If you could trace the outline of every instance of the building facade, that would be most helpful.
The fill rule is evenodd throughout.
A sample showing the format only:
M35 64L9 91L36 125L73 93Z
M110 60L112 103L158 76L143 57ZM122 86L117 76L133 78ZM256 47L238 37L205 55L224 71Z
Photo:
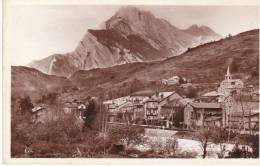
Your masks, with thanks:
M220 127L222 123L221 124L222 116L222 109L220 103L189 103L185 106L184 111L184 124L187 129L197 129L203 127L209 127L216 126Z
M239 79L233 79L231 74L230 73L229 66L227 69L227 74L226 72L225 78L221 83L217 91L219 96L219 102L223 102L225 98L226 97L232 94L233 93L240 93L241 90L244 86L243 82Z

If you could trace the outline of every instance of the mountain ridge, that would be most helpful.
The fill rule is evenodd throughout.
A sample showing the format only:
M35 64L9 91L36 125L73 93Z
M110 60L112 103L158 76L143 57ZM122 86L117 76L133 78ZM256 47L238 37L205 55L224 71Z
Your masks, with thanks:
M78 91L73 91L73 94L81 96L92 95L94 96L108 94L113 97L118 97L131 94L133 91L149 89L175 90L176 87L166 87L161 84L161 79L169 78L176 75L192 80L192 84L201 86L206 85L203 89L203 91L211 90L217 87L216 83L220 83L224 78L226 72L227 66L230 66L231 73L242 80L247 85L251 84L259 88L259 74L259 29L257 29L240 33L240 34L216 41L208 43L189 49L180 56L171 57L164 60L148 62L139 62L117 65L112 67L102 68L98 68L87 70L78 70L68 78L62 77L58 77L54 75L50 76L42 73L33 68L21 67L12 67L12 93L19 95L27 91L31 87L26 85L32 85L36 90L31 92L36 95L37 91L45 92L48 84L52 84L52 78L62 78L62 82L53 84L54 90L59 89L56 87L63 87L67 90L77 86ZM51 80L39 79L29 72L30 70L40 72L39 76L50 77Z
M171 57L165 60L150 62L140 62L116 66L102 69L102 68L87 71L83 70L75 72L70 78L71 81L76 83L80 88L86 88L89 92L94 94L100 91L107 93L122 91L122 96L130 94L130 90L133 85L138 90L150 89L165 88L161 83L161 79L166 79L176 75L190 79L193 84L201 86L208 85L202 89L205 91L212 87L216 88L216 83L220 83L224 78L227 67L230 66L231 72L237 78L242 79L246 86L247 85L251 84L259 88L259 75L257 74L259 69L259 29L241 33L237 35L195 47L188 50L181 55L182 56Z
M176 56L183 52L188 48L219 38L221 36L194 36L174 26L167 21L156 17L149 11L141 10L135 7L128 6L121 8L109 19L105 22L105 29L97 30L93 30L89 29L73 52L65 54L55 54L41 60L31 62L27 66L38 69L47 74L51 74L68 77L78 70L87 70L95 68L104 68L116 65L128 63L150 61L158 60L173 56Z

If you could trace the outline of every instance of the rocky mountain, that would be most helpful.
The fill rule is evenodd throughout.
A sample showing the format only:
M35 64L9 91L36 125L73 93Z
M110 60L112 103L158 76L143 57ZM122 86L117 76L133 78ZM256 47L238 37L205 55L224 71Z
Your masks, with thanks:
M61 76L69 76L78 70L87 70L97 68L104 68L122 64L138 62L148 62L157 60L161 60L166 58L175 56L180 54L187 50L187 48L193 47L206 42L220 38L221 37L208 27L204 26L198 27L191 27L185 30L180 29L172 25L168 21L156 17L150 12L141 10L135 7L128 6L120 8L110 19L105 22L105 28L100 30L93 30L89 29L74 51L65 55L57 54L53 55L41 60L31 62L28 66L35 68L47 74L51 74Z
M211 29L209 27L205 26L199 26L195 24L184 30L186 33L196 36L214 36L218 37L219 35Z
M251 84L255 87L259 87L259 30L252 30L230 37L213 42L204 44L190 49L179 56L169 58L161 61L147 62L138 62L101 69L83 70L75 72L70 78L71 81L77 84L80 88L87 90L81 93L84 93L96 95L100 93L105 94L119 94L116 97L127 95L134 91L139 90L149 89L168 88L161 84L161 79L165 78L169 78L176 75L190 79L194 85L205 86L200 91L206 91L212 88L211 90L215 89L224 78L227 67L230 66L231 73L237 78L242 79L245 85ZM172 90L173 90L173 87L168 87Z

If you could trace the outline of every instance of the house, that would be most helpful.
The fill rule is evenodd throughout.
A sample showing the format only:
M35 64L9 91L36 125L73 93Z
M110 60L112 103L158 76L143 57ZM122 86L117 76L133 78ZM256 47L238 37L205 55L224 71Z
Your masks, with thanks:
M221 126L222 122L222 108L220 103L198 103L192 102L194 103L189 103L185 106L184 111L184 125L189 129L194 129L202 127Z
M88 102L87 104L82 102L81 101L78 105L76 113L76 116L80 118L83 116L85 111L87 111L88 106Z
M77 111L78 107L78 103L76 102L74 102L66 101L63 106L64 113L72 113Z
M79 110L86 110L87 109L87 105L83 103L80 103L77 108Z
M180 80L180 77L178 76L174 76L168 79L162 79L162 84L168 85L172 85L179 84Z
M145 104L145 119L147 124L152 124L156 123L153 121L158 120L159 116L159 114L158 110L159 104L158 100L151 97L151 98L146 101Z
M242 134L259 134L259 112L250 112L246 111L248 112L235 112L231 115L230 120L231 126L231 130L234 131L238 132ZM243 126L243 122L244 120L244 124Z
M32 119L31 119L33 123L39 123L39 122L43 123L47 120L48 116L48 113L46 108L42 106L36 106L31 109L32 115Z
M167 120L166 125L167 128L173 126L178 127L182 127L182 125L184 121L184 108L188 101L183 99L175 99L171 101L162 106L161 111L161 117L166 120Z
M182 98L182 97L175 92L156 92L148 90L144 90L146 91L139 91L134 93L129 96L119 98L112 100L105 101L104 103L108 109L109 115L109 121L117 122L126 122L142 124L145 121L150 124L153 122L163 118L160 114L161 108L164 105L170 101Z
M133 109L134 107L132 103L133 102L127 101L129 102L126 102L120 105L115 108L109 109L108 112L108 120L111 122L125 122L129 123L133 121L134 121L135 118L134 109Z
M130 101L134 102L135 103L143 103L147 100L148 100L150 96L151 96L156 92L152 90L141 90L143 91L138 91L131 94L130 97Z
M122 114L122 118L119 120L122 120L122 122L126 122L129 123L134 121L135 119L134 106L132 102L127 102L119 106L118 111L119 114Z
M179 99L183 99L182 98L180 95L173 91L174 92L156 92L148 99L150 100L145 101L145 116L146 120L151 121L158 121L163 120L164 117L161 114L162 106L168 103L173 100Z
M111 112L116 111L116 108L117 110L119 106L124 104L129 101L130 97L131 96L125 96L123 97L122 97L110 100L104 101L103 103L110 113Z
M144 90L142 91L138 91L130 95L130 101L133 103L133 107L134 111L133 111L135 115L135 122L133 123L140 123L138 124L142 123L143 119L145 119L145 102L150 99L150 98L155 92L151 90Z
M255 133L256 129L258 132L258 129L254 127L257 126L258 128L259 120L259 102L257 102L250 100L240 100L240 101L235 97L231 96L227 96L229 97L226 97L223 103L224 108L223 113L223 127L224 127L228 128L230 124L232 130L244 133L246 133L250 132L250 134Z
M170 102L171 101L178 99L183 99L179 94L174 91L170 92L157 92L151 97L154 99L158 101L158 115L160 116L162 106Z

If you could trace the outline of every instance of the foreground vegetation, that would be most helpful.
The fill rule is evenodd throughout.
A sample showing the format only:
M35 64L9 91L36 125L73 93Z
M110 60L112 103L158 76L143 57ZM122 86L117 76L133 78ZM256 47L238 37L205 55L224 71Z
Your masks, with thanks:
M112 124L106 123L106 112L104 108L100 108L100 104L96 101L90 99L87 113L92 112L91 119L85 117L85 121L80 117L70 114L66 114L55 107L55 98L49 97L43 102L49 104L51 113L44 123L36 123L31 120L32 115L30 110L33 106L29 97L21 98L18 103L12 102L11 137L11 157L80 157L97 158L102 157L117 158L121 157L162 158L193 158L198 157L198 154L189 152L181 151L178 141L178 138L194 139L200 143L202 155L201 157L206 158L208 155L208 149L211 144L215 144L220 146L219 158L229 157L232 158L259 158L259 136L238 135L231 133L230 143L237 144L231 152L225 157L225 145L228 141L228 132L220 128L210 129L202 129L189 135L180 133L168 138L164 141L160 138L152 140L148 138L143 127L128 124L122 125ZM145 146L151 148L142 150L136 146ZM246 148L251 147L251 152Z

